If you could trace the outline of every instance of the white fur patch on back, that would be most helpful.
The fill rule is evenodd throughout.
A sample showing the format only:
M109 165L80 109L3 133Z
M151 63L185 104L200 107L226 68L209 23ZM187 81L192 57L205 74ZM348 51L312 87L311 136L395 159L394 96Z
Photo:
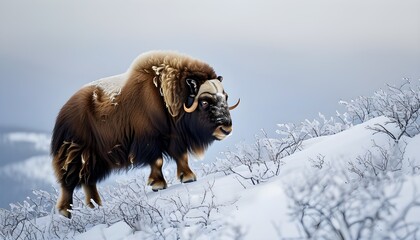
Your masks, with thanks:
M114 99L116 96L120 95L122 89L126 83L126 82L128 78L126 73L116 75L100 79L87 84L84 86L95 86L102 90L104 93L108 95L110 99Z

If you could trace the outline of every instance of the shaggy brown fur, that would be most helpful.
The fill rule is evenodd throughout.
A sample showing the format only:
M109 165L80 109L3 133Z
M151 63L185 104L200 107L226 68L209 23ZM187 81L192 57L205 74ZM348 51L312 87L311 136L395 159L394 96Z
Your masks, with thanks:
M172 157L177 163L177 173L182 182L196 181L196 177L188 165L188 152L202 153L213 140L220 140L230 133L232 124L226 102L227 97L223 90L223 96L218 95L206 100L211 108L204 106L191 113L184 112L183 106L191 95L191 89L186 83L186 79L194 79L198 87L206 81L218 78L212 67L205 63L187 56L172 52L149 52L138 57L125 74L118 77L123 83L120 89L107 89L101 85L101 81L87 85L71 97L58 114L52 137L51 149L54 170L61 187L61 194L56 206L62 215L70 217L73 191L77 187L82 186L85 192L87 205L93 207L92 200L100 205L101 201L95 184L106 177L114 170L137 166L150 165L151 171L148 182L154 190L165 189L167 185L161 170L164 156ZM113 79L108 79L112 84Z

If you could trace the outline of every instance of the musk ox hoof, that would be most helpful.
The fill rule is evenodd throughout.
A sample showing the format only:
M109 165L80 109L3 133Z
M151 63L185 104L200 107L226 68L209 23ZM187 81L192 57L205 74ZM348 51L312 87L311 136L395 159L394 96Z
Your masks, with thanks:
M195 174L191 172L192 173L184 174L182 173L179 178L180 178L182 184L183 183L190 183L196 181L197 179Z
M94 209L96 206L100 206L102 206L102 205L99 201L99 203L96 202L96 200L94 205L91 201L87 202L86 204L89 208ZM95 207L95 205L96 203L96 205Z
M59 214L67 218L71 219L71 213L66 209L61 209L60 211L59 209Z
M147 185L152 186L152 191L157 192L158 190L162 190L167 188L167 184L165 180L164 179L160 179L156 180L152 178L149 178L148 183Z

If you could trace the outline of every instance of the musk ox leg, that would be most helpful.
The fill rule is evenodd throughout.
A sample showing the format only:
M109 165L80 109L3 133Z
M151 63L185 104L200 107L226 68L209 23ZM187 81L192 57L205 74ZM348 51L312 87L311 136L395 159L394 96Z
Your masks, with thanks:
M59 198L58 198L56 206L60 214L66 217L71 218L71 214L69 210L73 209L72 208L73 200L72 196L75 188L79 185L80 180L78 174L81 168L81 158L80 156L81 146L73 142L64 141L57 152L54 156L53 161L53 167L55 171L58 181L61 185L61 189Z
M71 214L69 210L73 209L72 208L73 200L72 195L73 197L73 192L75 187L62 186L60 195L58 199L56 207L57 207L59 213L64 216L68 218L71 218Z
M97 205L102 206L102 202L98 192L97 189L96 184L82 184L82 187L84 191L85 195L85 197L86 205L91 208L94 208L94 204L91 201L93 200Z
M148 181L148 185L151 186L153 191L157 191L159 190L166 189L167 188L167 184L163 176L162 169L163 164L163 160L162 157L160 157L152 163L150 164L151 168L151 172Z
M182 157L176 159L177 167L177 176L179 180L183 183L187 183L196 181L196 176L189 167L188 162L188 154L186 153L182 155Z

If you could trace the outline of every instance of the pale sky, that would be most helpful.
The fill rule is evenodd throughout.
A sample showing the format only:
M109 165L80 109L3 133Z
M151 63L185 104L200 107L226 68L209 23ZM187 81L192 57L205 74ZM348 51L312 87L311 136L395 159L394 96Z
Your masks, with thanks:
M233 1L211 0L161 0L153 1L133 0L121 1L99 0L84 1L80 0L65 1L47 0L0 0L0 126L14 126L51 131L58 111L68 98L84 84L100 78L124 72L136 56L150 50L176 50L208 62L224 80L224 85L231 101L241 98L241 104L233 114L234 135L222 143L217 143L212 151L218 152L243 140L250 141L263 128L274 137L277 123L296 122L316 118L319 111L328 116L335 114L340 99L348 100L361 95L370 95L387 83L396 84L406 77L416 80L420 79L420 0L399 1L395 0L299 0Z

